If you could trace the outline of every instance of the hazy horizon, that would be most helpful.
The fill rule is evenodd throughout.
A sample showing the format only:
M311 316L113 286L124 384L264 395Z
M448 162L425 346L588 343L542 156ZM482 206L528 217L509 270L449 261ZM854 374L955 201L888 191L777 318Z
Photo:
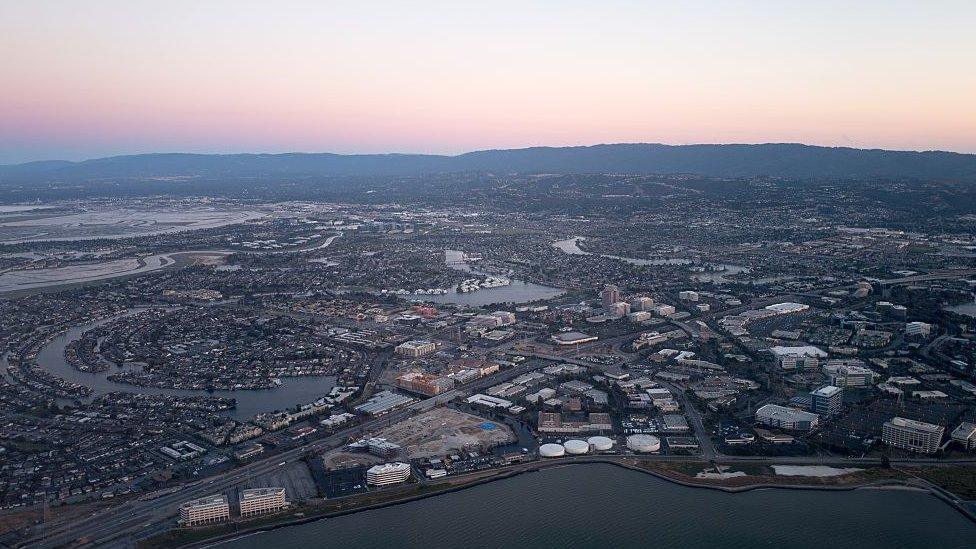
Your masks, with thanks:
M790 143L898 150L976 151L976 72L967 69L976 50L976 4L953 1L932 5L872 1L851 5L839 2L800 5L771 2L694 3L676 7L668 2L609 2L597 6L580 2L495 3L476 6L434 3L348 6L289 0L270 6L255 2L173 2L151 6L114 0L69 4L45 1L5 2L0 37L6 84L0 90L0 165L51 159L71 160L160 151L207 153L325 151L347 154L393 152L453 154L474 150L608 143Z

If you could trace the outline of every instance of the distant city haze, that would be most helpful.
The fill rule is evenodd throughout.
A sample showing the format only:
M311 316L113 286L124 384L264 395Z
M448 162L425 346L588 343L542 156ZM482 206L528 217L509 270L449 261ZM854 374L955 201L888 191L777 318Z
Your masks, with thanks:
M77 159L146 152L401 152L451 154L482 149L626 142L699 143L789 142L867 148L976 152L976 32L976 3L969 1L909 2L690 2L615 1L457 2L170 1L157 3L101 0L70 2L0 0L0 165L43 159Z

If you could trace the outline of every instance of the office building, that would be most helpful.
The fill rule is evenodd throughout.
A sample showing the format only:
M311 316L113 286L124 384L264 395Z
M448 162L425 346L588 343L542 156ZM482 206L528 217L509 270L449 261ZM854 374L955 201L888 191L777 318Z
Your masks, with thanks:
M952 431L951 436L952 439L960 444L968 451L976 450L976 424L967 422L963 422Z
M614 285L607 285L600 294L602 306L608 308L615 303L620 302L621 298L621 294L619 288Z
M905 334L907 337L922 338L928 337L931 333L932 325L924 322L917 322L908 322L905 326Z
M843 390L839 387L827 385L811 392L811 404L810 411L824 417L832 416L840 412L843 406Z
M186 526L195 526L220 522L228 520L230 515L230 509L227 497L226 495L211 495L185 502L179 506L179 523Z
M863 362L855 359L851 360L845 359L833 359L826 362L822 368L823 373L828 377L830 385L843 388L850 387L866 387L873 386L876 378L876 373L872 370L864 366Z
M285 496L285 489L278 487L268 487L264 488L259 488L245 489L240 491L240 513L242 517L249 517L262 514L277 512L285 509L289 506Z
M375 486L382 486L403 483L410 477L411 472L411 468L409 464L400 462L394 462L374 466L367 470L367 484Z
M772 404L768 404L759 408L755 413L756 422L765 425L789 430L808 431L816 428L819 422L819 416L815 414L792 408Z
M895 417L883 424L882 435L882 441L890 446L914 452L930 454L935 453L939 448L945 428L941 426L899 417Z

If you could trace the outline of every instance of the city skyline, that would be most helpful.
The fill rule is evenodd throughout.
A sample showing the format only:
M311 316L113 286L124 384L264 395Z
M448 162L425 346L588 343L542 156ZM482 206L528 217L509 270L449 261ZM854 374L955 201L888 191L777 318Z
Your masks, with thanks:
M976 75L965 69L976 47L976 39L968 31L976 18L972 4L945 1L941 10L909 3L866 2L856 5L785 6L768 2L733 3L718 7L701 3L678 9L663 3L614 2L596 6L574 3L496 4L489 6L376 4L367 6L336 6L294 1L268 8L255 3L171 3L149 9L140 4L104 1L78 7L49 2L7 3L0 34L8 84L0 90L0 165L47 159L73 160L145 152L316 152L361 153L392 152L454 154L472 150L626 142L656 142L673 144L798 142L823 146L976 152Z

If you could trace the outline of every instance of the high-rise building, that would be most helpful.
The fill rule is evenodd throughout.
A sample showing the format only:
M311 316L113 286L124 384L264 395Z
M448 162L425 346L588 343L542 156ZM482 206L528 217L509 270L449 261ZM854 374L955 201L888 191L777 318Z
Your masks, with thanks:
M242 517L248 517L266 513L271 513L283 510L289 506L285 496L285 489L278 487L266 487L260 488L245 489L240 491L240 512Z
M410 477L411 471L410 464L399 462L376 465L367 470L367 484L375 486L380 486L403 483Z
M838 387L829 385L820 388L810 393L811 399L811 406L810 411L824 417L833 416L841 411L843 404L843 390Z
M618 287L614 285L607 285L600 294L602 305L604 308L608 308L615 303L620 302L621 295Z
M937 451L943 437L945 428L941 426L899 417L895 417L883 424L882 441L891 446L915 452L931 454Z
M226 495L212 495L188 501L180 505L179 512L179 522L186 526L194 526L219 522L224 521L229 519L229 503Z

